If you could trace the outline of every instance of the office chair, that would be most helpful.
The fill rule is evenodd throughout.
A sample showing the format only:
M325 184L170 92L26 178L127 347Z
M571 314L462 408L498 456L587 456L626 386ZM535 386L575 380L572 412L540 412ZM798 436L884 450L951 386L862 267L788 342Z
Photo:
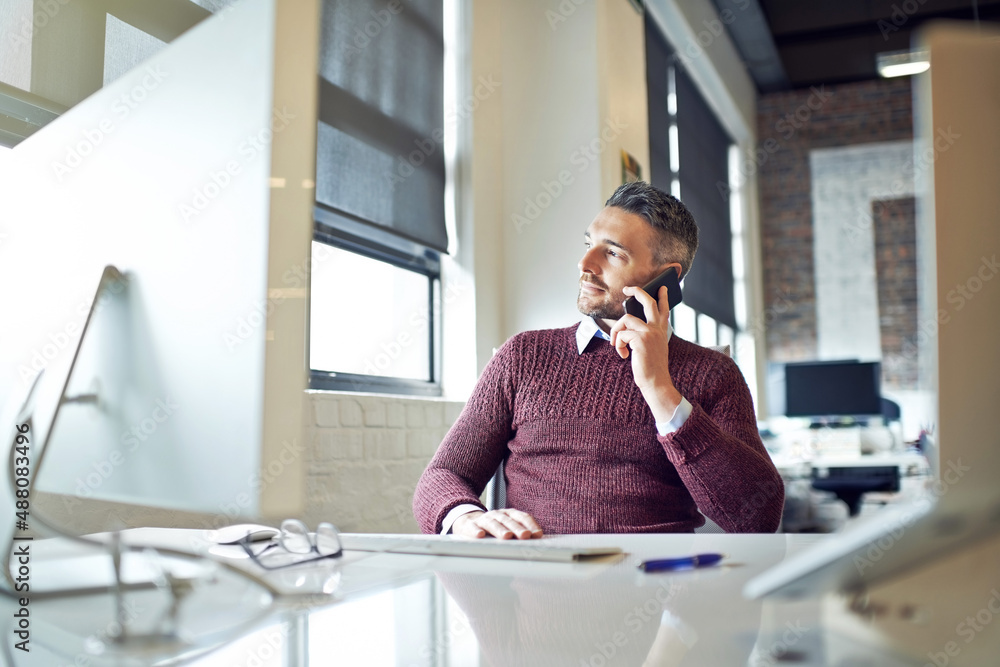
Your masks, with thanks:
M899 404L887 398L883 397L881 399L881 410L883 419L886 425L894 421L899 421L901 418L901 409Z
M899 404L887 398L881 397L881 408L884 426L887 428L892 437L892 448L902 447L903 441L901 419L901 409ZM897 444L897 437L890 425L894 422L900 423L900 430L899 441Z
M506 508L506 483L504 475L504 468L505 458L498 467L495 473L487 484L482 498L487 510ZM724 533L725 531L709 518L705 516L705 525L695 530L696 533ZM731 357L731 349L729 345L707 346L708 348Z

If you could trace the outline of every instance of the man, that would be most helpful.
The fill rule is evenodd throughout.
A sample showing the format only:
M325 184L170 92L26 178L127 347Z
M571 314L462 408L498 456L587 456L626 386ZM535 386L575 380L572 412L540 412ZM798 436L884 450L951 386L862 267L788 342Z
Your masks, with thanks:
M728 532L775 532L781 519L784 485L758 436L751 396L741 373L731 358L671 335L666 287L649 296L640 288L670 266L687 275L697 248L697 225L679 200L643 182L622 185L586 230L577 306L585 316L578 326L520 333L508 340L487 365L468 403L422 475L413 500L415 515L423 532L526 539L548 533L629 532L690 532L704 523L702 512ZM507 508L486 512L477 498L500 463L506 458ZM623 300L634 295L643 307L647 322L624 313Z

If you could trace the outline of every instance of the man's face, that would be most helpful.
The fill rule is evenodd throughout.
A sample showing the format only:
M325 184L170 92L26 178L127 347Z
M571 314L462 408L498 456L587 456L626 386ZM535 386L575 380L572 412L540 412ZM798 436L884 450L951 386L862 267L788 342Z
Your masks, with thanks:
M586 250L578 265L581 274L577 305L581 313L592 316L596 319L616 320L624 315L623 303L626 298L622 290L624 286L632 285L641 287L665 270L669 264L655 264L653 253L658 241L655 231L641 216L613 207L605 207L596 217L586 231L584 241Z

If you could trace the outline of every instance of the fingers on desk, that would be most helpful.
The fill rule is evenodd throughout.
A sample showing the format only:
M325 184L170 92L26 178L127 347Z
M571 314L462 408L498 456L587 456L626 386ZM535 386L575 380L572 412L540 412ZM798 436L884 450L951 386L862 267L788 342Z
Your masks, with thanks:
M476 524L495 537L502 539L528 539L542 536L542 531L535 520L527 513L512 509L489 511L476 519Z

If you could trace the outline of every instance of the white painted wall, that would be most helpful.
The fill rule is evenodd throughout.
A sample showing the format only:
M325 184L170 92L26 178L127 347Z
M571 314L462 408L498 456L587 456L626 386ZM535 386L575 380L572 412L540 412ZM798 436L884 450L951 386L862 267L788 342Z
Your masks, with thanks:
M471 163L476 273L477 365L482 368L493 348L518 331L571 325L580 317L575 305L583 233L621 179L620 152L624 148L649 169L642 16L625 0L597 0L578 3L551 0L479 1L473 3L471 79L494 75L503 81L494 106L485 107L473 117Z
M649 181L650 174L648 107L646 77L646 62L643 15L635 10L628 0L605 0L597 2L598 85L599 89L598 104L601 117L611 120L620 131L608 144L608 149L601 155L601 205L622 182L621 151L625 150L638 160L642 168L642 179Z
M873 201L914 196L913 143L909 141L868 143L860 145L812 150L809 157L813 219L817 333L817 351L819 360L858 359L862 361L880 361L882 357L872 206Z
M503 319L505 337L524 330L566 326L579 318L575 305L579 258L583 232L601 206L600 162L598 157L587 158L581 148L598 138L605 119L600 117L596 36L596 3L584 3L564 22L550 26L544 10L557 10L557 1L529 2L522 0L505 4L501 22L503 75L505 84L502 124L503 150L500 156L476 155L473 159L498 159L503 166L502 220L504 300Z

